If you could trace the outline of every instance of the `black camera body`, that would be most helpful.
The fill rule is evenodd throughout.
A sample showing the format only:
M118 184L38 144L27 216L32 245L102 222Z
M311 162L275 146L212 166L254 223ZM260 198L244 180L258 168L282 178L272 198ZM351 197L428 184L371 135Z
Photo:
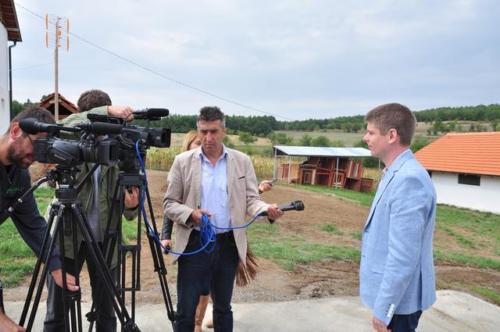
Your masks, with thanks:
M38 138L34 143L34 160L43 163L51 163L69 167L78 165L84 162L87 162L110 166L117 164L119 159L119 145L117 139L105 139L101 140L87 139L83 139L79 141L68 140L55 137Z

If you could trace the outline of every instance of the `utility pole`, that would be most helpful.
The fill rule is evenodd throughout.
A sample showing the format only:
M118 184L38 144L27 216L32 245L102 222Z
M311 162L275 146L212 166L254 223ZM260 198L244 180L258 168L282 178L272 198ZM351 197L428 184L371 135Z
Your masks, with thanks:
M63 34L61 24L62 18L56 16L54 26L54 79L55 83L54 90L54 116L56 121L60 120L59 119L59 90L58 83L59 73L58 69L59 65L59 55L58 50L61 45L61 39ZM46 32L46 47L49 48L49 15L47 14L45 18ZM66 50L69 51L69 20L66 19Z

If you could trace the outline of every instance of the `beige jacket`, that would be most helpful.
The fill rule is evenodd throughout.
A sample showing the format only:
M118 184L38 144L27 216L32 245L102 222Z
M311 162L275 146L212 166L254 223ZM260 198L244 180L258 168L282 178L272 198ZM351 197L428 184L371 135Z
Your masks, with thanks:
M164 213L177 224L175 231L174 251L183 252L187 245L189 237L194 225L190 220L190 216L193 210L201 206L200 194L201 190L201 147L180 154L176 157L168 175L168 188L163 201ZM251 160L247 155L232 149L226 148L227 154L227 171L228 193L231 221L232 226L245 225L248 216L252 216L266 210L269 205L262 201L259 196L256 175ZM242 262L246 262L247 242L245 229L234 230L235 241L238 249L239 258Z

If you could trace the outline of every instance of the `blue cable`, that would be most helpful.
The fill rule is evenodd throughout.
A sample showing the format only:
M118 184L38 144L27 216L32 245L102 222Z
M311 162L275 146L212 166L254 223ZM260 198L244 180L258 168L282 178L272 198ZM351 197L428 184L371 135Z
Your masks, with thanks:
M139 161L141 170L144 175L144 190L142 190L139 202L144 220L148 230L148 234L157 242L165 253L169 253L180 256L189 256L197 254L203 251L210 253L215 249L216 243L216 230L228 231L246 228L256 221L261 216L258 214L254 215L247 223L241 226L227 227L219 227L210 222L208 215L202 215L200 230L200 248L191 252L174 252L171 248L163 246L159 237L149 222L147 216L146 211L144 206L145 196L148 186L145 165L139 150L139 139L135 144L136 153Z

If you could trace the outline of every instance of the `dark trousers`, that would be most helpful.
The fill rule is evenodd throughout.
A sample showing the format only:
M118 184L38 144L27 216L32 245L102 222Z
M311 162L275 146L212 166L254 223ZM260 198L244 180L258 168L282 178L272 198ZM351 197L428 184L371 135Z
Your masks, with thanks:
M388 327L393 332L414 332L416 329L422 312L421 310L407 315L401 315L395 314L392 319Z
M176 332L192 332L194 328L194 321L196 309L200 295L206 295L211 292L213 303L214 332L228 332L233 330L233 316L231 308L231 301L235 278L239 260L233 232L218 235L215 249L210 253L203 252L190 256L181 256L178 261L177 298ZM190 252L200 248L200 232L192 231L185 252Z
M89 274L92 291L92 298L95 304L97 317L95 323L96 331L111 332L116 331L116 319L113 304L113 299L109 297L105 289L105 285L96 267L88 253L86 243L82 242L76 262L73 259L65 258L64 261L66 272L76 276L80 273L84 261L86 261ZM48 292L47 305L47 311L44 323L44 331L49 332L64 331L64 316L63 289L56 284L52 276L48 274L47 279ZM115 282L116 280L116 268L110 270Z

